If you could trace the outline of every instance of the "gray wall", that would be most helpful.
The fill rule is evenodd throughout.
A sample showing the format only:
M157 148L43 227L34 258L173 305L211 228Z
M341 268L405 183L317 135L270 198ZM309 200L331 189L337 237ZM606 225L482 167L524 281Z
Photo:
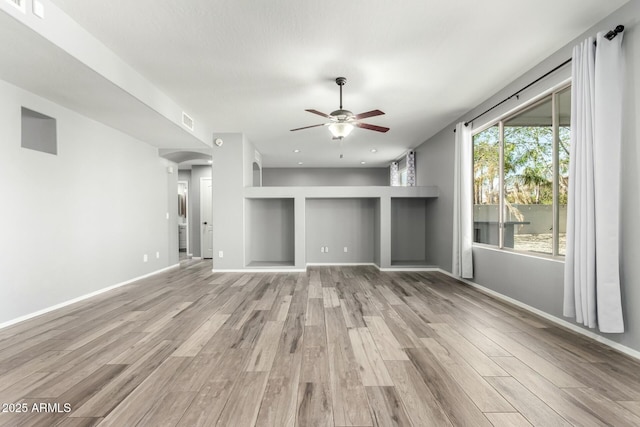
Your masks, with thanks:
M396 262L418 261L420 263L426 262L426 242L427 238L426 223L426 199L391 198L391 260L392 264Z
M389 186L389 168L263 168L262 175L262 182L263 186Z
M0 220L4 226L0 251L0 324L166 267L177 263L177 210L175 193L177 173L168 175L167 167L176 165L159 157L156 148L0 80L0 180L3 184L3 203L0 212ZM57 119L58 155L53 155L21 148L21 105ZM148 254L148 262L143 262L143 254Z
M225 270L242 269L245 265L244 209L245 205L243 190L245 186L251 186L253 175L252 165L255 157L255 147L240 133L214 133L213 138L220 138L224 141L222 146L213 148L212 202L213 214L213 247L214 251L213 268L217 270ZM223 251L223 257L219 257L219 251ZM196 181L193 175L191 180Z
M378 202L374 199L306 199L306 259L308 263L376 263L375 251L378 231L375 227L377 206ZM329 252L323 254L320 250L322 246L329 246ZM348 247L348 252L344 253L344 247Z
M427 201L428 207L425 218L428 229L429 240L425 250L427 259L432 263L448 271L451 271L452 259L453 200L453 135L452 128L446 128L416 149L417 186L432 185L436 186L440 189L439 198Z
M293 265L294 257L294 199L245 199L245 213L246 263L256 262L287 262Z
M570 57L573 45L600 31L607 31L619 24L625 25L623 46L626 52L626 95L623 122L621 227L623 231L621 245L621 273L624 313L627 333L622 334L603 334L608 338L640 352L640 262L640 225L637 220L640 209L640 188L638 136L640 132L640 123L637 119L640 99L640 82L637 77L640 72L640 37L636 25L640 19L640 0L631 0L630 2L558 51L488 100L456 121L469 119L522 87ZM563 279L564 262L511 253L475 245L474 250L474 281L479 284L560 318L570 320L562 317ZM435 209L428 209L428 217L436 232L428 251L438 254L438 265L445 270L451 271L452 203L454 122L418 148L418 184L438 185L442 193L435 203ZM522 94L519 100L513 99L473 124L477 127L483 124L558 83L570 75L570 67L566 67L554 75L542 81Z

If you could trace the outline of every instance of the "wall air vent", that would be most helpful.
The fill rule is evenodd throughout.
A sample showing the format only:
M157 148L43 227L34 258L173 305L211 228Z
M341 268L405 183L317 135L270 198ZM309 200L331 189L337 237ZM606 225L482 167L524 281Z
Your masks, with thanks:
M184 112L182 114L182 124L187 128L192 131L194 130L194 122L193 118L192 118Z
M8 3L15 7L23 13L27 12L26 11L26 1L28 0L4 0Z

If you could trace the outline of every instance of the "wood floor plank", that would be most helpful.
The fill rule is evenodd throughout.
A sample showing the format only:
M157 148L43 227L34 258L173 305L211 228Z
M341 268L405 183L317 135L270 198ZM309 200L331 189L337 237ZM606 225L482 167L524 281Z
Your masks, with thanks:
M453 350L451 351L435 339L425 338L423 341L427 350L433 354L440 364L446 367L451 376L467 394L470 398L482 412L515 412L514 408L493 388L486 382L482 376L467 363L467 359L463 357Z
M424 346L421 340L398 314L393 308L384 309L381 314L392 333L403 349L410 348L418 348Z
M363 386L394 386L393 382L387 370L383 360L368 329L366 328L355 328L348 331L355 358L359 366L362 379Z
M267 372L243 372L238 379L225 407L218 420L217 424L223 426L250 426L255 425L258 415L264 391L266 387L268 376Z
M503 333L494 329L486 329L481 331L503 348L526 364L534 369L557 386L560 387L585 387L585 385L554 364L538 355L515 341Z
M268 427L273 426L292 427L296 425L296 419L298 392L300 375L302 354L300 352L296 353L288 353L285 348L280 348L285 351L279 353L268 380L256 423L256 426L261 426Z
M324 325L320 326L306 326L304 333L304 343L302 351L302 355L301 376L300 381L306 383L328 383L329 379L327 351L326 336Z
M386 365L389 371L396 389L406 409L407 414L414 426L435 427L448 426L452 425L449 419L432 393L421 378L420 375L411 362L399 361L387 361Z
M183 427L219 425L302 426L312 425L345 426L403 425L424 426L617 425L640 426L640 362L474 289L440 272L382 272L371 266L320 266L297 273L211 273L210 261L187 260L180 267L132 283L38 317L0 330L0 401L51 404L64 400L73 404L72 413L0 414L0 426L177 425Z
M324 324L324 312L323 299L319 298L309 298L306 313L305 322L305 326L316 326Z
M107 415L100 425L103 427L111 426L136 425L141 420L168 391L168 384L170 384L174 376L180 373L188 364L192 360L189 358L179 358L169 357L132 392L128 395Z
M284 322L276 321L267 321L254 347L250 357L246 371L260 371L269 372L273 363L279 343L280 336L284 326Z
M334 308L340 306L340 301L335 287L322 287L323 297L323 302L324 308Z
M284 322L287 318L292 299L292 295L285 295L280 298L278 304L276 305L276 309L275 316L270 316L269 320L279 321Z
M640 401L620 401L616 403L618 403L633 413L637 416L640 417Z
M640 416L635 414L623 405L620 405L601 395L598 392L588 388L569 388L562 391L571 396L572 400L579 402L583 408L588 408L587 411L600 421L601 425L614 425L617 427L627 427L640 426Z
M382 317L376 316L365 316L364 319L383 360L409 360L401 345L391 331Z
M116 377L108 384L75 411L73 416L84 417L103 417L116 407L155 371L169 356L175 349L177 345L169 341L162 341L155 346L143 357L134 364L128 366Z
M482 376L507 376L508 374L486 355L463 337L453 328L449 325L445 324L431 324L431 327L436 330L438 336L448 344L453 349Z
M547 427L553 427L557 426L568 427L572 425L553 410L516 380L510 377L487 377L487 381L498 391L534 426Z
M180 420L197 394L194 392L170 392L165 394L162 398L157 400L156 405L152 406L139 422L138 425L142 426L167 427L174 427Z
M521 414L517 413L485 413L485 415L489 420L494 427L530 427L533 425L527 421Z
M409 426L411 423L397 394L394 387L374 387L368 386L366 389L370 405L375 426Z
M512 357L494 359L515 379L537 397L565 419L574 425L589 426L601 426L607 424L603 424L593 405L585 405L574 399L569 394L565 393L559 388L516 358Z
M464 391L452 377L445 366L441 365L429 351L425 349L408 349L407 353L411 361L427 386L440 404L443 410L453 425L458 426L488 426L490 425L482 413Z
M330 308L325 310L328 358L329 364L329 375L333 408L333 418L336 426L368 426L372 424L367 395L359 374L359 368L354 355L346 323L342 315L342 310L338 308Z
M324 382L315 383L311 382L304 382L299 385L298 394L297 425L302 426L334 426L333 418L331 396L328 384Z
M225 314L214 314L197 329L183 343L175 352L172 356L179 357L195 357L205 345L222 326L231 315Z

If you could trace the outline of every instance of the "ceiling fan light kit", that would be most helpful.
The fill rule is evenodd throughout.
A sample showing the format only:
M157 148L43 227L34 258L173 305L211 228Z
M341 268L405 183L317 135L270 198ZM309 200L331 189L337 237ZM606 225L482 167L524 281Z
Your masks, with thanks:
M341 139L348 136L350 134L354 127L351 123L343 122L334 122L336 123L331 123L328 127L334 139Z
M358 127L383 133L388 131L389 128L369 124L360 122L361 119L382 115L386 114L380 110L374 110L355 115L351 111L343 109L342 100L342 87L346 82L346 77L339 77L335 80L340 89L340 104L339 109L327 114L314 109L310 109L304 110L330 119L330 122L314 125L293 129L290 131L294 131L323 126L327 126L334 139L342 140L350 134L354 127Z

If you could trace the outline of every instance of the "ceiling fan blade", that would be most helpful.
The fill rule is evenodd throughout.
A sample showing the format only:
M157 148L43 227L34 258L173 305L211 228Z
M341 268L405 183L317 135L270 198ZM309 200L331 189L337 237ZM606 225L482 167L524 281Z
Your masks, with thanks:
M325 124L316 124L318 125L313 125L289 130L292 131L296 131L311 128L322 126L325 126Z
M366 118L375 116L384 115L385 113L380 110L373 110L368 112L357 114L355 117L356 120L358 120Z
M314 109L306 109L305 111L322 116L326 118L331 118L333 117L329 115L321 112Z
M373 125L365 123L360 123L358 122L353 124L361 128L362 128L379 132L386 132L390 130L390 128Z

